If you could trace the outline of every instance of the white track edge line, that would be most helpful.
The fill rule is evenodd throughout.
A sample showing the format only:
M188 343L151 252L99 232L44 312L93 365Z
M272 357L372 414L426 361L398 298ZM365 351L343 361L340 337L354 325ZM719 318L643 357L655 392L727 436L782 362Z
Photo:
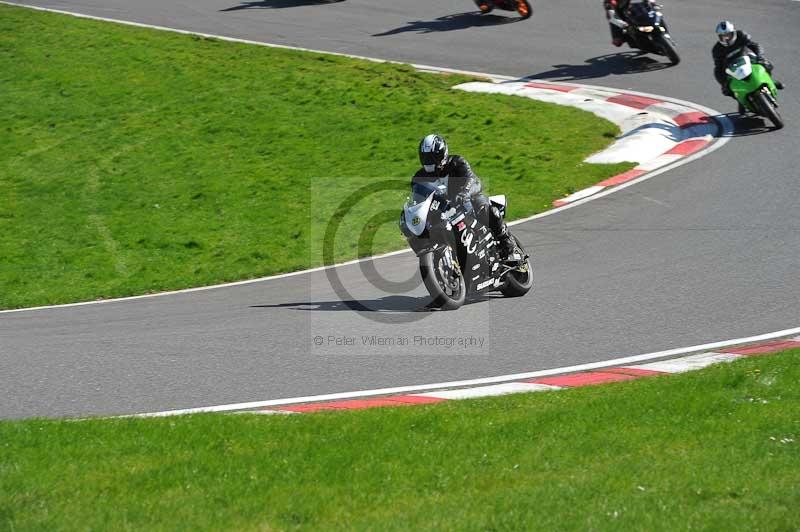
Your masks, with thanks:
M800 333L800 327L748 337L722 341L602 361L537 371L484 378L419 385L415 385L310 396L249 402L136 414L120 417L157 417L203 413L216 413L264 407L365 397L425 391L448 388L507 382L546 376L629 364L690 353L705 351L725 347L774 339L794 335Z
M577 201L566 204L526 218L515 220L507 224L511 226L552 215L615 192L697 159L714 151L728 142L733 129L729 119L717 111L704 106L683 100L647 93L589 85L565 83L575 86L643 96L680 104L716 117L723 121L721 135L714 138L706 148L633 180ZM328 269L342 267L410 252L409 248L380 255L356 259L342 263L275 275L226 283L140 295L53 305L48 305L16 309L0 310L0 315L52 309L59 309L130 301L197 292L240 286L324 271ZM275 44L210 34L91 15L0 0L0 4L100 21L189 35L193 35L231 42L274 48L309 52L391 64L409 64L401 62L348 54ZM453 73L488 78L498 81L514 81L533 78L516 78L509 76L483 73L417 64L410 64L415 69L443 73ZM547 79L539 81L550 83Z

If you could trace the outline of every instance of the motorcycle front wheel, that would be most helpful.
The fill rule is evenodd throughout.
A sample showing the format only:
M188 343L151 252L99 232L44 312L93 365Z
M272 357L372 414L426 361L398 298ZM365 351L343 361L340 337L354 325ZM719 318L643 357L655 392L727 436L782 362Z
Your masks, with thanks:
M757 107L762 115L771 121L774 125L775 129L781 129L784 125L783 121L780 115L770 99L764 92L759 92L755 99L756 99Z
M451 260L447 260L446 254L449 248L442 248L419 256L420 266L420 272L424 283L432 298L431 306L445 310L456 310L464 304L466 297L466 285L462 273L457 264Z
M520 297L525 295L532 289L534 280L533 270L529 256L518 268L510 271L506 274L503 285L501 286L500 291L505 297ZM524 255L525 251L517 237L512 235L517 245L518 250Z
M679 64L680 60L676 47L673 41L668 36L662 35L659 39L659 44L664 54L669 60L672 65L676 65Z

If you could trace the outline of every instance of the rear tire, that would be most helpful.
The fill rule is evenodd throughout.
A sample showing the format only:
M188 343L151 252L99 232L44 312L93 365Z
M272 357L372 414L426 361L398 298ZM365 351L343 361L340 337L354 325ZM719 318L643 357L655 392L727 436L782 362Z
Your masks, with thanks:
M660 45L662 50L672 65L676 65L680 63L680 58L678 54L677 49L673 41L668 36L662 35L660 39Z
M763 92L759 92L756 98L757 107L762 115L771 121L776 129L781 129L785 125L780 115L770 99Z
M463 274L457 269L457 279L454 280L456 286L445 289L447 283L442 277L440 262L443 258L443 253L429 252L419 256L420 266L420 272L424 283L432 298L432 302L430 306L444 310L456 310L464 304L466 297L466 287Z
M528 0L517 0L517 11L521 18L524 19L530 18L533 13L533 9L530 4Z
M524 271L512 270L506 274L504 283L499 290L505 297L520 297L525 295L532 289L534 280L533 270L529 256L525 261L523 268ZM512 235L520 251L524 254L525 252L518 238Z

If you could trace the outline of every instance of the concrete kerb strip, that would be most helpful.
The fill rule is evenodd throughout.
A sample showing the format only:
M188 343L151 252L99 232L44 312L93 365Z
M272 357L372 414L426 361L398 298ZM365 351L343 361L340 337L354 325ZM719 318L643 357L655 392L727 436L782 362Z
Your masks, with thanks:
M444 392L461 393L479 396L503 395L520 383L526 391L537 391L565 387L546 383L541 379L577 373L590 373L590 380L596 379L595 373L615 373L622 367L630 377L651 375L653 370L635 366L641 364L673 360L686 354L690 363L698 353L727 353L732 349L745 354L758 354L766 347L774 348L779 343L782 350L796 345L775 340L794 336L787 341L800 343L800 327L760 335L631 356L616 359L522 373L466 380L326 394L320 395L246 402L145 413L121 417L160 417L204 413L222 413L243 411L276 412L291 411L297 413L311 409L313 405L327 404L326 410L359 405L359 408L377 406L400 406L394 403L407 403L419 400L407 400L408 396L426 396L429 403L441 400L442 396L427 394ZM348 399L361 401L381 399L381 403L347 403ZM526 384L538 384L532 388ZM490 385L500 385L493 389Z
M656 176L712 152L728 142L729 137L723 136L686 156L660 159L659 165L655 167L640 165L642 169L647 168L645 172L636 172L613 177L614 186L600 184L575 194L568 199L556 200L556 208L528 217L510 222L510 226L516 225L555 214ZM384 258L410 252L409 248L376 256L353 260L341 263L288 273L227 283L141 295L57 305L48 305L18 309L0 310L0 315L5 314L131 301L246 285L324 271L330 268L336 268ZM381 63L402 64L406 63L363 56L275 44L134 22L0 0L0 4L94 20L231 42L272 48L302 51L357 59ZM623 91L590 85L561 84L525 79L525 83L544 85L543 93L568 87L570 91L578 89L588 98L591 93L597 97L599 108L612 105L599 100L621 95L633 96L692 109L707 116L720 115L716 111L690 102L633 91ZM508 76L417 64L410 65L423 72L461 74L490 80L495 84L510 82L519 83L521 79ZM720 124L722 132L728 133L733 130L730 122L723 118Z
M382 407L393 407L432 404L447 401L546 391L555 391L572 388L633 380L648 377L682 373L699 370L715 364L726 363L748 357L772 354L783 350L800 348L800 336L789 339L725 349L718 352L712 351L637 365L626 365L606 367L601 369L504 383L463 388L435 390L422 393L326 402L317 402L280 406L274 408L236 412L257 414L308 413L324 411L353 410Z
M611 121L620 127L622 134L610 147L587 158L586 163L596 164L630 162L639 163L635 168L553 202L554 206L558 207L584 199L609 188L631 181L660 168L665 167L704 149L725 130L713 117L720 114L695 104L624 91L573 84L554 83L537 80L518 80L490 83L474 82L460 85L454 88L471 92L514 95L579 108Z

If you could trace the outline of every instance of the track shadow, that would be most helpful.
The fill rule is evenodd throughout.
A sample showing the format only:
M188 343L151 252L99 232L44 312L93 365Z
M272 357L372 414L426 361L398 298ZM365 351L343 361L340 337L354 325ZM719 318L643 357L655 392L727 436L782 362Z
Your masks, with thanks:
M465 12L439 17L433 20L425 21L413 21L409 22L404 26L371 35L374 37L386 36L410 32L422 34L460 30L475 27L494 26L508 24L524 20L518 17L508 17L493 15L483 15L478 12Z
M624 134L620 135L617 139L618 140L640 133L646 130L659 130L664 132L668 137L668 138L674 142L679 142L685 139L676 135L676 129L674 125L663 123L653 122L655 123L647 123L630 130Z
M563 64L554 65L552 70L525 76L531 79L544 79L562 81L574 81L606 77L609 76L651 72L671 67L671 64L654 59L637 51L630 51L599 56L588 59L582 64L575 65Z
M370 312L413 312L428 311L426 304L430 301L430 297L422 297L398 296L394 295L370 300L343 300L321 301L309 301L289 303L254 305L249 308L288 308L293 310L314 311L347 311Z
M750 114L742 115L738 113L728 113L723 115L718 115L718 117L723 117L728 119L734 127L734 131L722 135L726 137L740 137L757 135L767 133L776 129L764 118Z
M219 10L221 12L225 12L252 9L277 9L313 5L333 3L339 2L344 0L262 0L260 1L252 1L242 2L238 5Z
M289 303L254 305L249 308L287 308L292 310L333 312L340 311L395 313L426 312L439 312L439 309L433 309L427 306L431 300L430 296L418 297L392 295L377 299L365 300L354 300L310 301ZM464 305L468 305L500 297L500 294L484 293L468 297Z

